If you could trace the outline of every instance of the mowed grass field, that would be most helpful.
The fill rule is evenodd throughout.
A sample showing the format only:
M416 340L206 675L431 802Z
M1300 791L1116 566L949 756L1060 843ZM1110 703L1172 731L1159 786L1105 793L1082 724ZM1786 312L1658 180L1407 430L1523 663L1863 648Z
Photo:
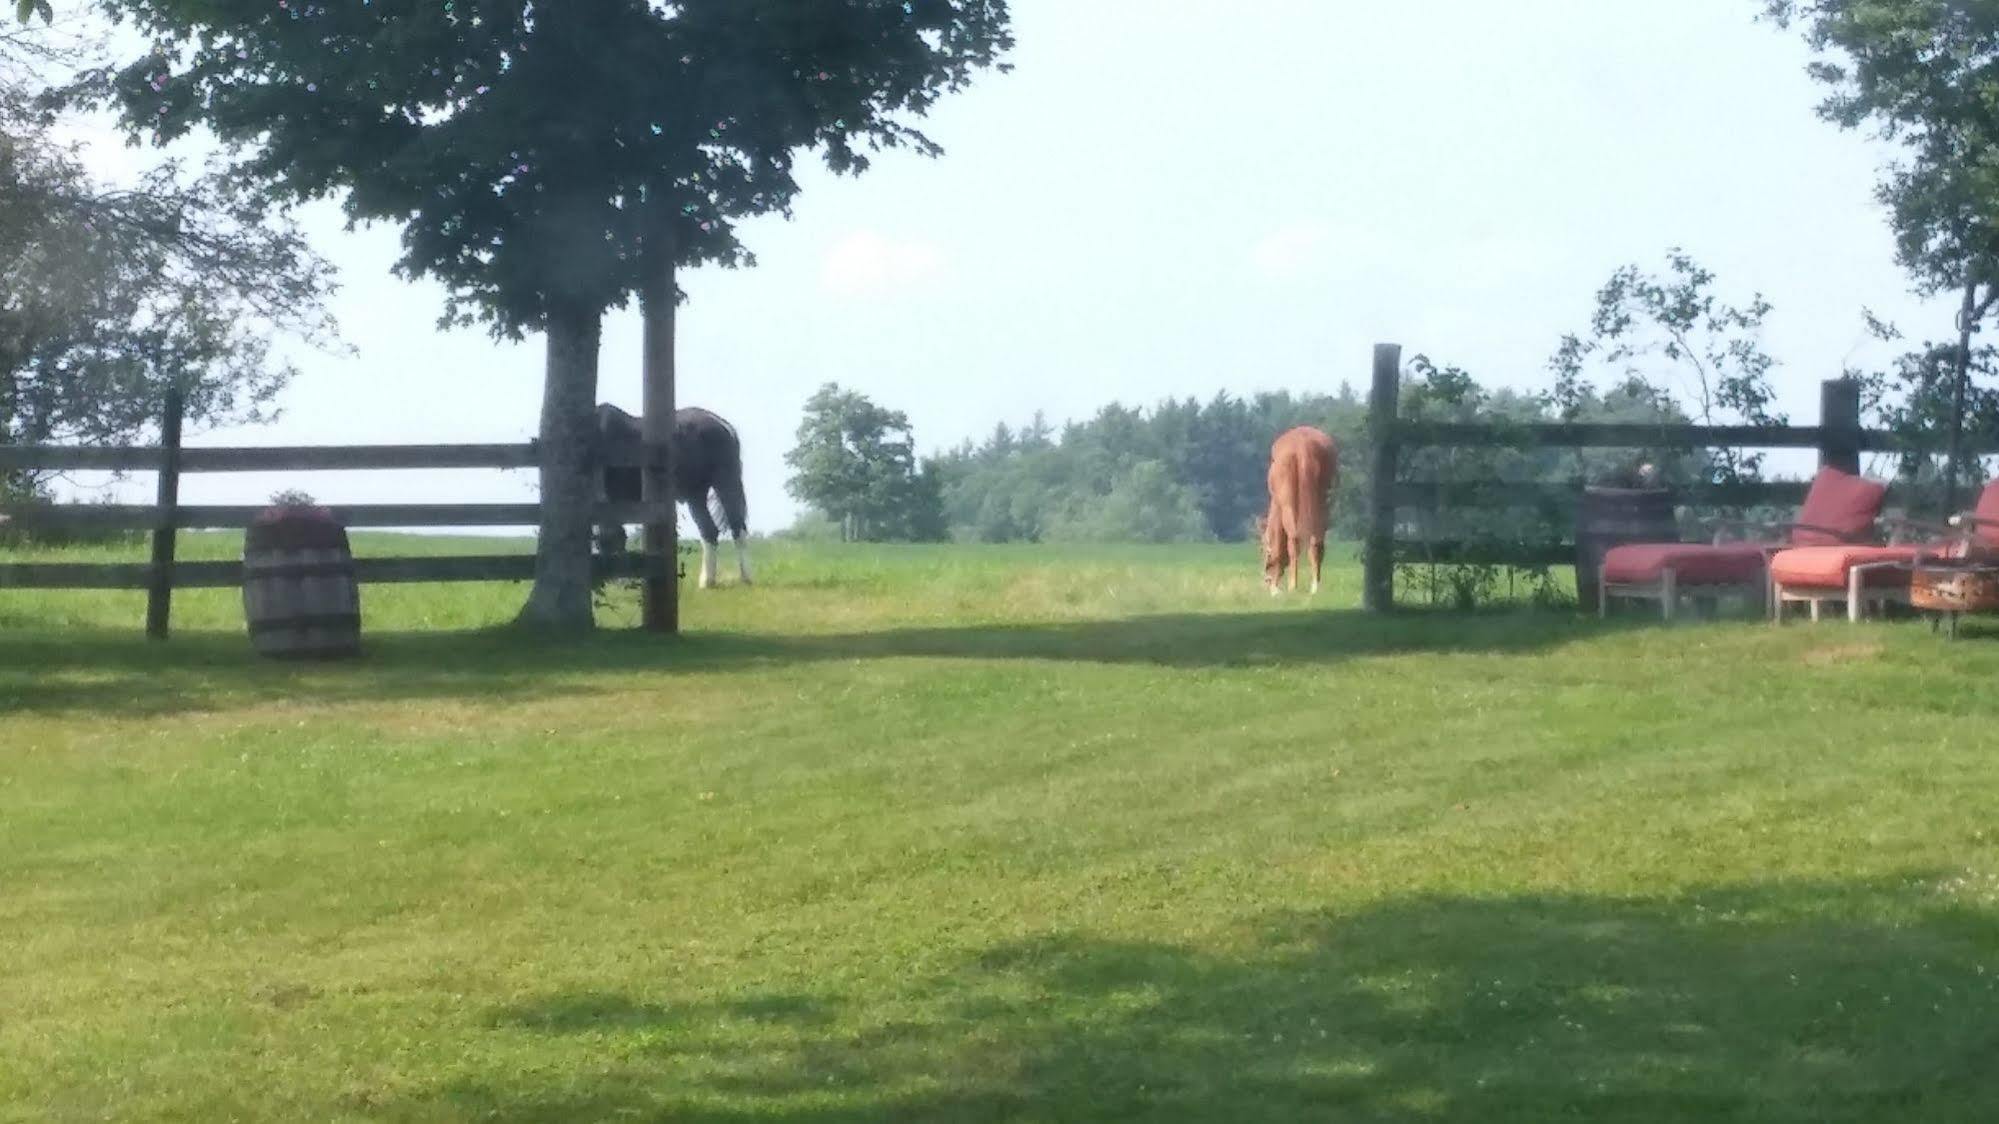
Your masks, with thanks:
M1252 547L1134 549L805 547L766 547L757 588L686 592L684 639L615 631L565 644L500 631L523 586L365 588L368 656L345 666L281 667L251 656L233 592L182 594L171 643L140 639L142 596L0 592L0 1117L8 1120L799 1121L915 1120L1992 1121L1999 1106L1999 627L1949 644L1920 624L1600 623L1555 611L1363 618L1347 546L1317 601L1262 595ZM193 538L183 556L231 556L231 539ZM418 548L364 536L365 553ZM623 593L606 624L636 616Z

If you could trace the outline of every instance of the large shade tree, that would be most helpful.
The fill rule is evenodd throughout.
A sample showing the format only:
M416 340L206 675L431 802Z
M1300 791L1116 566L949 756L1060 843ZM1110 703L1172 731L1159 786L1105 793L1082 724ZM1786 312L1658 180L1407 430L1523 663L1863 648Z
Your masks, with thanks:
M1922 294L1961 293L1956 362L1940 366L1928 361L1905 363L1902 371L1945 380L1942 392L1926 382L1911 386L1911 398L1950 401L1949 491L1954 492L1973 352L1971 336L1999 302L1999 5L1989 0L1760 0L1768 15L1781 26L1799 25L1816 56L1810 72L1829 89L1819 114L1847 130L1870 126L1901 153L1876 190L1889 212L1900 261Z
M97 81L133 132L166 142L206 125L228 146L242 180L273 205L337 197L352 220L401 223L400 275L438 279L451 293L445 323L483 323L502 339L544 331L548 356L540 430L542 515L537 577L522 620L561 627L590 627L591 428L601 315L639 295L647 307L654 346L669 350L677 267L751 264L735 225L746 217L791 211L797 154L817 150L836 173L864 171L869 151L903 145L931 155L939 148L907 122L1012 47L1005 0L610 0L315 3L302 0L97 0L150 39L149 53Z

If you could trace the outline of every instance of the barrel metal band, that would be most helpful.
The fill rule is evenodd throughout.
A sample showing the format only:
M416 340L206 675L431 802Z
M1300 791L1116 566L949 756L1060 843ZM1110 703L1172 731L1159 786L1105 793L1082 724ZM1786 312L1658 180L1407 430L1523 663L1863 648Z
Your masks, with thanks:
M337 561L336 562L290 563L265 566L246 562L244 571L246 579L291 579L313 577L352 577L356 571L351 561Z
M360 616L357 612L340 613L307 614L281 618L268 618L250 621L248 627L251 635L262 635L273 632L302 630L316 628L352 630L359 628Z

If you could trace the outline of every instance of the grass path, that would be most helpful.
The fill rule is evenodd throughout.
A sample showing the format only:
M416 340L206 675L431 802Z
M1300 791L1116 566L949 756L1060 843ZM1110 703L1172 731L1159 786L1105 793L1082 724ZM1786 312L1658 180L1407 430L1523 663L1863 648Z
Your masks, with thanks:
M368 659L346 667L296 668L254 661L227 591L178 599L181 634L164 646L137 640L141 596L0 594L0 1120L1519 1120L1987 1121L1999 1116L1998 642L1943 643L1920 625L1602 625L1557 614L1358 616L1356 571L1339 567L1318 602L1261 596L1252 553L1223 547L1164 550L773 548L758 588L689 592L683 641L612 632L578 644L536 644L490 629L518 605L518 587L367 589Z

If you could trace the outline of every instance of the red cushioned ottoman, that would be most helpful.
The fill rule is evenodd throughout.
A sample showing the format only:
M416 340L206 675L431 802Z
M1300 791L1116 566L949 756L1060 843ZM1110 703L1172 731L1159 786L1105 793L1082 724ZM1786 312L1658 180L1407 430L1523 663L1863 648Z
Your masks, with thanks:
M1758 544L1731 543L1727 544L1628 544L1615 547L1605 554L1603 562L1603 582L1616 585L1650 585L1658 583L1667 569L1673 569L1679 586L1700 585L1743 585L1759 581L1764 570L1765 550Z

